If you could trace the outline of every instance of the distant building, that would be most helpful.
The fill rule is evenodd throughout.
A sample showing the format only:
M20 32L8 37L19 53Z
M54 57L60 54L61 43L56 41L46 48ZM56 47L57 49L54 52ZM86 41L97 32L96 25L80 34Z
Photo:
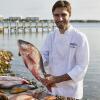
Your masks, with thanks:
M26 17L25 20L30 21L38 21L39 19L39 17Z
M21 17L10 17L8 18L10 21L14 21L21 20Z

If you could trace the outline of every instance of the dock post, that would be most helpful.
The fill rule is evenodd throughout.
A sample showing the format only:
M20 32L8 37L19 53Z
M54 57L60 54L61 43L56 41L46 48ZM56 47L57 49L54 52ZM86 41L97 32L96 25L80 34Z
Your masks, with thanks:
M18 27L19 21L18 20L14 23L16 24L15 27L16 32L18 35Z
M49 33L49 28L50 26L49 25L50 21L48 19L47 22L47 29Z
M38 21L36 21L35 23L36 27L35 25L36 29L36 33L38 33Z
M25 22L26 21L22 21L22 26L23 28L22 29L24 34L26 32L25 29L26 31Z
M3 34L4 34L4 21L1 21L1 25Z
M44 22L42 19L40 22L41 24L40 28L41 26L42 30L42 34L44 31L44 24L43 26Z
M32 21L29 21L29 33L32 33Z

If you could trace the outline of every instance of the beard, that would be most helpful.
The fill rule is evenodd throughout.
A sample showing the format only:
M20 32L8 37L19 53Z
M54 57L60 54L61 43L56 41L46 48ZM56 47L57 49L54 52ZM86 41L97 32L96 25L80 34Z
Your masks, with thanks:
M67 28L68 24L68 22L58 21L60 22L55 22L57 27L62 30Z

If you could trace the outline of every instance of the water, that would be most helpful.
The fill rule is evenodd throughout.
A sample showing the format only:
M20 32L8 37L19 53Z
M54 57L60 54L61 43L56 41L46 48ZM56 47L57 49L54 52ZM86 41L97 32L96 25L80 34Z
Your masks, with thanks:
M99 90L100 84L100 72L99 74L100 70L100 44L99 46L100 40L99 41L100 33L100 23L72 23L73 25L86 34L89 41L90 47L90 62L88 71L85 78L84 85L84 99L88 98L88 100L100 100L100 88ZM18 52L17 41L19 39L23 39L32 43L37 46L38 49L40 49L42 44L43 44L45 37L46 39L47 34L45 31L42 35L42 33L28 33L24 34L20 33L18 34L13 33L8 35L7 31L4 35L2 34L0 34L0 49L4 49L9 50L14 54L14 60L12 62L12 69L15 73L21 75L19 76L24 76L24 77L29 79L33 79L33 77L31 73L29 71L24 65L23 61L22 61L21 57L18 56Z

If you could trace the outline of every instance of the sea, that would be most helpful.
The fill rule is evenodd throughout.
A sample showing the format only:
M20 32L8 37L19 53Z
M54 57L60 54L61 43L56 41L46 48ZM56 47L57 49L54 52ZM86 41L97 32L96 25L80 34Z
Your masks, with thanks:
M84 33L87 37L89 42L90 50L90 60L88 70L85 77L84 82L84 95L83 100L100 100L100 88L99 90L100 84L100 43L100 24L99 22L87 23L77 22L72 23L72 25ZM39 31L41 32L35 32L29 33L28 31L25 33L19 32L21 33L16 33L13 31L12 33L8 33L6 30L3 35L3 33L0 33L0 49L3 49L11 51L13 54L13 58L14 58L11 63L11 70L18 75L22 77L24 77L28 79L34 79L34 78L30 72L25 66L22 59L18 54L19 53L18 49L17 40L20 39L31 42L33 44L40 50L46 37L49 33L50 32L44 31L45 32Z

